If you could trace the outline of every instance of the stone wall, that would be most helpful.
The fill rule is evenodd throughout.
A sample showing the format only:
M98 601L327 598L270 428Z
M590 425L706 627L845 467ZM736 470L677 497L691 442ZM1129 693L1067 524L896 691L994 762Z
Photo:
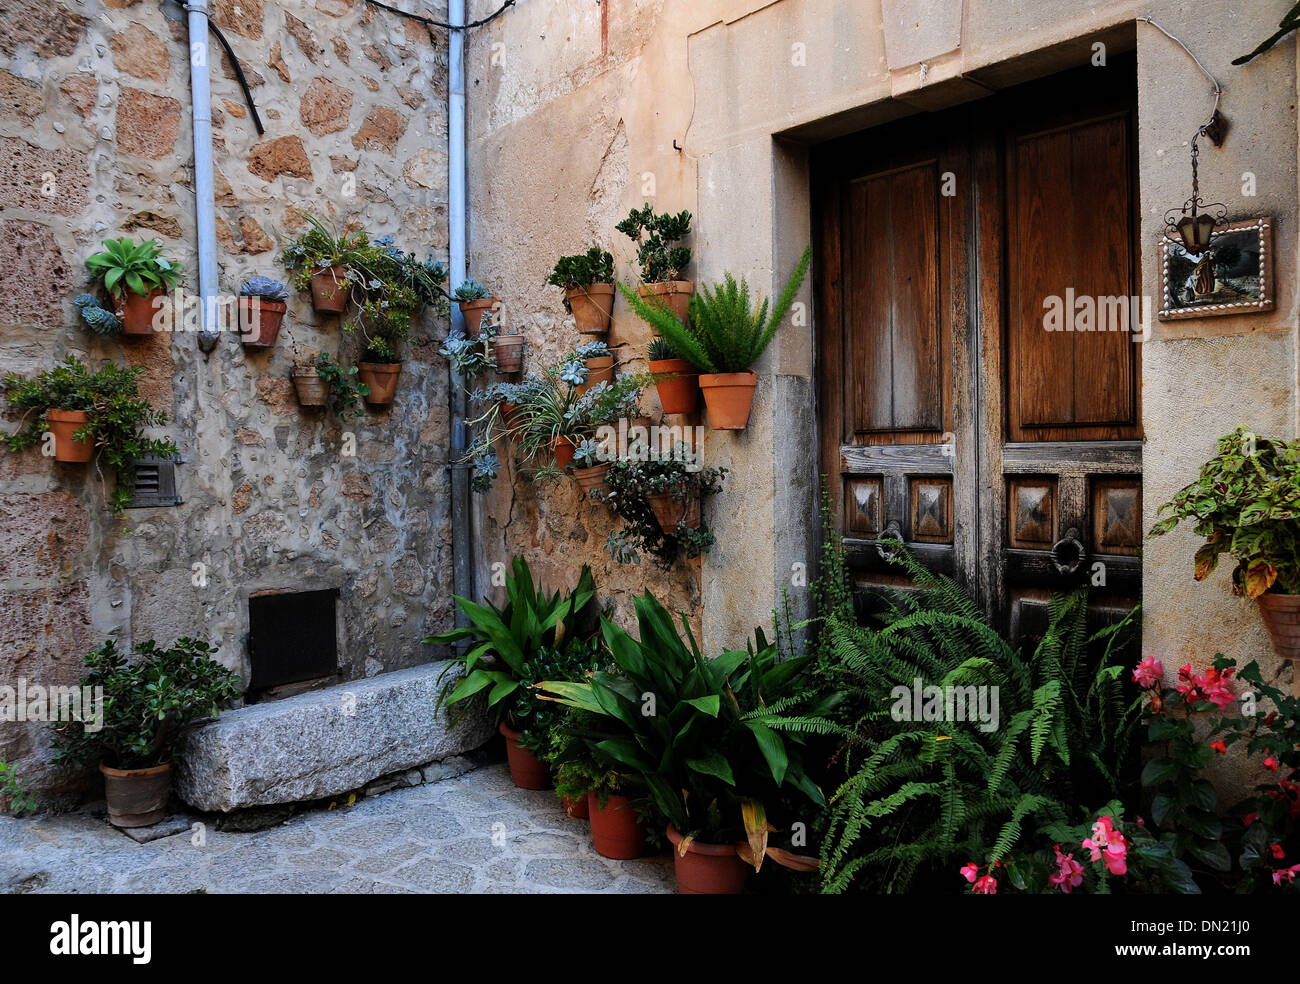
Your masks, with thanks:
M220 644L220 659L246 676L247 596L261 589L339 588L341 672L350 679L420 663L439 655L419 640L451 625L447 369L436 349L446 322L428 315L411 341L394 408L342 424L333 415L299 409L287 375L293 347L354 361L358 347L333 316L315 316L308 296L293 294L281 339L270 353L247 353L229 331L206 358L192 333L125 341L99 339L81 328L70 298L89 286L83 260L107 237L158 238L186 267L188 287L197 289L187 28L179 5L131 0L90 0L40 5L0 0L0 241L5 261L0 267L0 371L38 372L71 353L96 365L107 360L144 367L142 390L172 419L164 431L181 446L180 506L127 511L124 521L111 518L94 468L56 464L34 452L0 458L0 682L73 683L85 651L109 637L125 643L192 635ZM405 249L446 259L446 34L350 0L214 0L213 15L241 61L267 132L258 136L231 67L213 39L211 70L221 291L231 295L250 274L285 277L280 251L303 228L300 207L378 236L392 233ZM0 751L39 792L57 788L48 768L44 727L33 724L0 727ZM344 432L355 434L356 455L345 455Z

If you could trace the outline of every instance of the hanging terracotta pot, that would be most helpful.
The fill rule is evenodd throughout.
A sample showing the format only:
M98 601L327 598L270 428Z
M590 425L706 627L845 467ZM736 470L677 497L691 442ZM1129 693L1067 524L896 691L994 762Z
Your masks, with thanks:
M740 859L735 844L705 844L692 839L684 855L679 849L684 836L671 823L666 832L671 843L679 894L742 894L750 867Z
M567 437L552 438L551 446L557 468L563 470L572 462L576 449L574 443Z
M694 284L689 281L666 281L640 285L637 290L641 297L649 303L668 307L682 324L686 324L690 299L693 294Z
M73 438L73 434L89 421L88 413L80 410L67 410L49 409L46 415L49 429L54 436L55 461L73 463L83 463L89 461L93 454L94 445L93 440L82 441Z
M1286 660L1300 661L1300 595L1265 592L1256 599L1259 604L1264 623L1269 633L1278 656Z
M538 759L520 743L522 733L511 728L503 721L499 726L500 733L505 737L508 760L512 782L519 788L534 790L546 790L552 787L548 765Z
M164 818L171 785L172 764L168 763L154 768L124 770L114 769L101 764L99 768L105 779L105 795L110 823L120 828L133 828L153 825Z
M164 288L157 288L146 295L140 295L128 290L117 299L115 313L122 323L121 333L126 336L140 337L156 334L153 324L153 320L158 309L154 305L155 299L165 296Z
M491 297L464 302L458 302L458 306L464 320L467 338L477 338L480 333L481 321L484 311L492 308L499 303L499 298Z
M648 495L647 499L664 533L670 534L680 522L684 521L689 528L696 529L700 525L701 519L700 496L692 490L688 490L684 501L677 501L672 491Z
M563 805L568 816L574 819L589 819L589 810L588 801L586 796L575 798L563 797Z
M492 341L493 345L496 368L499 373L515 373L521 371L524 339L521 334L497 335Z
M664 360L653 360L648 362L648 371L654 375L671 374L668 378L658 379L655 384L664 414L689 414L696 410L700 392L698 371L686 360L675 358Z
M594 849L602 856L613 859L634 859L643 856L645 845L645 830L643 821L629 798L610 794L602 808L597 792L593 791L588 793L588 806Z
M610 466L610 462L602 462L596 465L585 468L573 468L573 475L580 490L585 493L592 489L603 487L605 483L605 479Z
M612 354L608 356L596 357L584 361L589 374L584 382L575 387L576 392L581 396L602 382L612 384L614 377L614 358Z
M369 389L364 401L371 406L386 406L393 402L401 368L401 363L375 363L359 362L358 367L358 377L361 382L366 384Z
M314 310L320 313L340 313L345 309L350 292L350 283L346 277L347 269L342 266L335 266L315 272L311 278L311 291Z
M699 383L708 412L710 426L716 430L745 430L748 421L758 377L752 369L737 373L703 374L699 375Z
M320 407L326 405L328 397L328 384L320 375L316 367L312 365L304 366L295 365L291 369L291 379L300 405L306 407Z
M273 347L276 341L287 307L285 302L274 301L259 297L239 296L238 301L238 311L241 342L245 348L263 349Z
M578 331L583 334L606 334L610 328L615 289L613 283L594 283L585 287L577 287L565 291L565 298L574 317Z

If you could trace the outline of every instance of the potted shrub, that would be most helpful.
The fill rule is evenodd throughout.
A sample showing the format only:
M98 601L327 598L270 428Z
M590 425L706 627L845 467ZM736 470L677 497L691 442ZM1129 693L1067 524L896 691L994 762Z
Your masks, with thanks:
M665 820L681 893L735 893L743 889L747 866L759 871L765 857L792 868L812 871L818 862L768 844L773 831L765 804L802 800L810 808L825 806L825 796L802 768L802 732L775 730L782 717L793 714L809 684L804 675L812 656L784 660L759 629L749 650L728 651L712 659L703 658L684 618L685 643L678 634L672 617L648 591L635 601L639 640L604 617L601 630L615 666L581 681L543 680L537 687L554 699L602 719L612 738L599 731L586 736L595 754L612 767L637 773L648 789L650 802ZM654 695L654 714L642 712L646 694Z
M158 241L148 240L138 244L126 237L115 240L110 239L103 242L104 249L87 258L86 265L103 285L115 302L115 316L121 321L121 333L126 336L150 335L154 333L153 321L157 307L155 301L182 281L182 270L176 263L166 257Z
M689 362L678 357L664 337L655 337L649 344L648 371L655 376L655 384L663 414L690 414L696 411L700 391L697 371Z
M679 442L672 448L649 448L647 452L611 462L605 475L603 488L592 491L592 497L606 503L624 522L623 529L609 535L606 545L614 559L621 563L639 563L642 553L649 553L666 567L682 555L692 558L708 551L716 540L701 516L702 498L720 491L727 469L718 467L699 467L695 454L685 443Z
M681 279L681 273L690 261L690 248L673 245L690 234L691 213L685 210L676 214L656 214L648 202L641 209L634 209L615 227L635 243L641 272L638 294L647 302L670 311L683 325L686 321L689 301L695 288L692 282Z
M245 281L241 286L238 299L239 324L241 335L241 341L245 348L269 348L274 346L287 308L287 288L284 282L270 278L258 276Z
M532 686L547 676L578 680L598 666L599 645L594 628L586 627L594 618L595 585L589 568L584 567L573 592L547 594L533 579L524 557L515 557L505 585L506 605L500 609L490 602L482 606L456 596L456 601L471 624L423 640L429 644L470 643L472 647L456 665L463 669L462 675L441 688L438 705L455 705L487 689L487 706L496 714L500 733L505 737L512 781L522 789L548 789L551 785L547 763L540 756L550 744L552 728L565 712L552 702L541 701Z
M561 257L557 262L547 282L564 290L564 307L573 315L578 331L584 334L603 334L609 331L614 297L614 265L612 255L598 246L591 246L586 253Z
M478 337L482 317L485 311L493 309L500 303L498 298L488 295L486 288L475 280L469 279L460 284L453 293L453 297L457 302L465 324L465 333L471 338Z
M300 291L310 290L314 310L319 313L340 313L345 310L354 283L348 274L371 248L368 238L363 232L335 232L310 213L300 212L310 229L285 249L284 262L292 271L291 281L294 288Z
M104 776L109 822L124 829L155 824L165 815L173 765L183 743L187 728L200 720L214 716L240 697L239 677L210 657L213 650L207 643L182 637L169 649L160 648L152 640L137 646L130 660L110 640L84 657L87 671L80 684L83 692L103 688L103 721L72 720L52 726L56 765L67 772L97 766Z
M72 356L59 365L30 379L10 372L1 383L9 407L26 411L26 427L4 437L10 451L22 451L39 443L47 431L53 433L56 461L87 462L98 448L98 462L116 474L116 486L107 501L114 513L120 513L131 500L136 459L148 457L168 458L179 452L171 440L145 438L143 428L166 424L166 417L138 394L138 380L142 367L120 367L108 362L96 373Z
M758 378L752 367L765 350L790 307L806 273L812 252L807 247L769 314L767 299L751 306L749 287L743 278L739 284L729 272L711 291L707 286L690 303L691 327L685 326L661 308L649 304L625 286L619 286L637 314L659 332L675 352L700 372L699 381L713 429L745 430Z
M1194 556L1194 578L1203 581L1217 566L1220 556L1226 553L1237 562L1232 574L1232 592L1256 600L1279 657L1300 661L1300 442L1265 439L1240 428L1218 440L1217 454L1202 467L1199 477L1159 508L1157 515L1171 513L1153 526L1149 536L1162 536L1186 518L1194 523L1194 533L1207 539Z

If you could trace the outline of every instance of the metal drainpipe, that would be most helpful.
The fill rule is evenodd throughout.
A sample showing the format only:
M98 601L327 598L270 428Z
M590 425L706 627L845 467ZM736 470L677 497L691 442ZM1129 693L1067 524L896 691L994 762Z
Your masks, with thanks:
M467 222L465 116L464 30L449 30L448 156L449 168L448 206L449 214L449 284L454 287L459 285L467 276ZM455 593L464 598L474 598L472 543L472 510L468 470L461 462L467 446L467 404L465 382L454 370L450 370L451 412L451 474L454 584ZM465 24L465 0L449 0L448 22L455 25ZM452 328L464 329L463 319L457 305L452 303ZM456 624L462 626L468 624L464 614L457 605Z
M195 202L200 295L202 299L199 346L204 353L210 353L216 346L219 335L216 313L216 304L218 283L214 202L214 180L209 69L210 55L207 0L189 0L185 5L188 15L190 54L195 186Z

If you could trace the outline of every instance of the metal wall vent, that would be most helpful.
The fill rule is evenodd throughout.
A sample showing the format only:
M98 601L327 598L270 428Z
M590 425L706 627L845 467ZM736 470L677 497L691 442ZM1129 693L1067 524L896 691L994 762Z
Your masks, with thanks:
M135 461L135 478L132 490L132 497L126 508L141 508L179 505L183 501L177 491L176 472L177 460L169 458L165 459L146 458Z

